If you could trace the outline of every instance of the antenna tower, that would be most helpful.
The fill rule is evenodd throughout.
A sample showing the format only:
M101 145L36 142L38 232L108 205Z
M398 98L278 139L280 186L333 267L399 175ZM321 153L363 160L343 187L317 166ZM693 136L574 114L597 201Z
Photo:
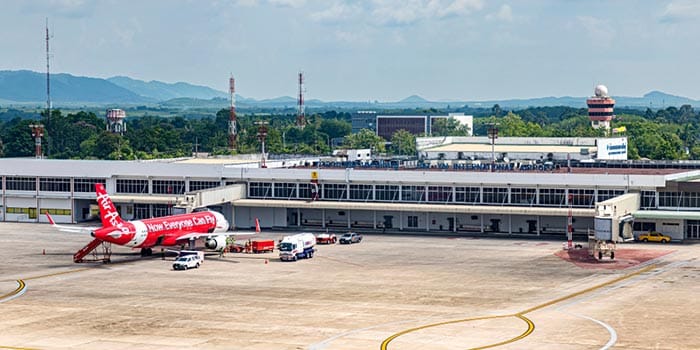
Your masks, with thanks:
M298 76L299 91L298 98L298 113L296 123L299 128L303 129L306 124L304 101L303 91L304 93L303 83L304 85L303 73L299 71Z
M229 150L236 150L237 146L237 134L235 98L235 80L232 74L229 81L230 95L230 113L228 129L229 137Z
M46 47L46 89L47 99L46 130L47 130L46 134L47 144L46 148L47 156L50 155L50 137L48 131L50 127L51 111L52 109L50 93L50 48L49 44L50 38L48 24L48 18L46 18L46 25L45 29L46 37L45 35Z

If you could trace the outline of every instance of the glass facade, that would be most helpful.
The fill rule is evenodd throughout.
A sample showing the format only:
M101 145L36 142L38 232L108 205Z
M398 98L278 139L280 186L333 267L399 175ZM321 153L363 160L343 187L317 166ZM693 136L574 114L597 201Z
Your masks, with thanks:
M475 204L479 204L481 201L481 191L479 187L455 187L455 201L458 203Z
M57 192L71 192L70 185L70 178L51 178L42 177L40 180L40 191Z
M483 187L483 204L508 204L508 188L493 187Z
M296 183L275 183L274 188L274 197L279 198L284 198L288 199L297 197L296 192Z
M544 189L540 188L539 191L539 205L548 206L566 206L565 189Z
M399 186L393 185L375 185L375 200L380 201L394 202L399 200Z
M189 185L189 191L197 191L202 190L219 187L221 183L220 181L206 181L194 180L190 180Z
M152 188L153 194L185 194L185 180L153 180L153 185L152 183L153 189Z
M599 188L598 193L597 201L600 202L619 196L625 194L625 190L621 189L600 189Z
M79 192L86 193L95 192L95 183L101 183L102 185L106 185L106 179L100 178L74 178L74 192Z
M536 188L511 188L511 196L510 203L517 205L532 205L536 203Z
M334 199L338 200L347 199L346 195L347 185L345 184L335 184L327 183L323 185L323 199Z
M36 177L7 177L6 180L6 190L27 191L36 191Z
M569 200L571 201L571 205L575 207L594 207L595 201L595 190L591 189L569 189Z
M144 179L117 179L116 183L117 187L116 193L124 193L145 194L149 194L148 184L148 180Z
M373 200L372 191L372 185L362 184L350 184L350 200L358 200L369 201Z
M268 198L272 197L272 182L250 182L248 186L248 196L254 198Z
M425 190L425 186L416 186L406 185L401 187L401 201L406 202L420 202L425 201L425 197L426 193Z
M428 202L452 202L453 198L452 197L453 191L451 186L428 186Z

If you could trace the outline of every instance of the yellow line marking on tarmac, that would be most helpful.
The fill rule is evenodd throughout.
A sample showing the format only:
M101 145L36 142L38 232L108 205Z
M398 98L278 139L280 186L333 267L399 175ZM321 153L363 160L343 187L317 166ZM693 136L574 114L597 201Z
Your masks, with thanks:
M552 305L593 291L619 282L649 271L655 269L657 265L651 265L642 269L622 276L609 281L553 300L533 307L514 314L475 317L449 321L426 325L405 330L397 333L387 338L381 343L380 350L387 350L390 342L399 337L405 334L428 328L451 324L467 322L479 320L503 318L512 317L516 317L526 322L528 326L527 330L518 336L511 339L496 343L473 348L472 350L486 349L508 344L522 339L534 332L535 326L533 322L524 315Z
M4 349L19 350L37 350L33 348L20 347L4 346L0 345L0 349Z
M26 288L26 285L24 281L20 279L15 281L18 283L18 287L13 291L4 295L0 296L0 301L18 294Z
M32 280L50 277L66 274L79 272L93 269L91 268L79 268L81 269L76 269L65 271L53 273L42 275L25 278L23 279L26 280Z

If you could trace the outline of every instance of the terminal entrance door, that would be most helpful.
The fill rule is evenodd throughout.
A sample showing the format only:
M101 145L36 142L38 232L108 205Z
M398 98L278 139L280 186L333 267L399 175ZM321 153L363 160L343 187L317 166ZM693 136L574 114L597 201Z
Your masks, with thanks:
M450 232L454 231L455 225L455 223L454 218L447 218L448 222L448 231L450 231Z
M528 226L528 232L526 232L530 234L534 233L537 233L537 221L535 220L527 220Z
M501 220L499 219L492 219L490 220L491 224L490 226L491 232L500 232L500 224Z
M686 229L686 239L693 240L700 240L700 221L696 220L687 220Z

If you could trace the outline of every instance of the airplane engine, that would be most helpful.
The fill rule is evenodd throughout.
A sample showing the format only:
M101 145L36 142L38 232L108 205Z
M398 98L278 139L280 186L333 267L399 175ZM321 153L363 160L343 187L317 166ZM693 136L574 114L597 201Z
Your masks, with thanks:
M205 241L205 247L212 250L220 250L225 248L226 244L226 236L215 236L211 238L210 238Z

